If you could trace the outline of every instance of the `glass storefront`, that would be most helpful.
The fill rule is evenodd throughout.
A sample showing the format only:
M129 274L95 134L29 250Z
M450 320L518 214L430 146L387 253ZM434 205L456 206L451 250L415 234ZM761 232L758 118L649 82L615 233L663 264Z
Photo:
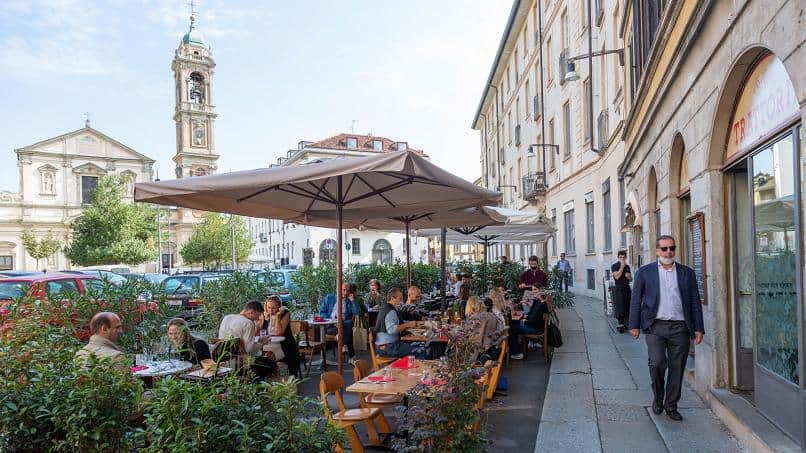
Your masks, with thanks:
M800 383L797 272L797 252L795 200L795 149L791 134L752 156L752 180L753 220L755 252L754 256L757 341L757 364L795 384Z

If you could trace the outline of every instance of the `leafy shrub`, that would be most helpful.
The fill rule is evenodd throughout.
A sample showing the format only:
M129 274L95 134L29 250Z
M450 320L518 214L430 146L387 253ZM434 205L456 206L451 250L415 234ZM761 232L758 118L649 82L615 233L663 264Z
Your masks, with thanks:
M83 345L76 338L76 326L70 322L70 316L64 316L49 302L27 300L12 308L11 318L0 344L0 451L119 451L128 449L133 429L128 418L135 413L142 389L139 380L128 373L120 373L106 360L91 360L84 369L73 361L75 350Z
M256 274L248 272L234 272L234 273L206 283L201 290L202 308L202 315L197 318L198 329L204 331L217 331L221 320L227 314L239 313L245 304L252 300L263 301L268 293L268 283L261 282Z
M144 452L183 451L196 451L207 452L230 451L250 452L255 451L290 452L307 451L331 451L337 442L343 442L343 432L325 419L323 409L319 400L297 396L296 388L299 382L291 377L287 382L252 384L230 375L211 385L205 386L190 382L171 379L161 380L146 405L146 428L144 434L149 443Z
M395 450L408 453L421 452L425 453L446 452L478 452L485 451L486 440L483 433L469 428L481 421L482 414L475 407L485 389L478 382L488 369L474 365L482 347L472 341L472 333L480 328L477 320L471 319L457 326L450 326L441 333L448 337L447 356L432 364L432 378L442 381L430 386L420 382L408 392L408 407L399 427L399 431L409 433L406 437L397 439L394 444Z

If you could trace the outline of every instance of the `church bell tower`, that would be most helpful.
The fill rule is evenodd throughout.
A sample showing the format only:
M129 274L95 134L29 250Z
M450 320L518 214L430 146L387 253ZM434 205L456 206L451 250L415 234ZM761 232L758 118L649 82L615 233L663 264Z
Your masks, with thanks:
M172 64L175 82L175 107L174 120L176 124L176 153L174 157L176 176L178 178L207 175L216 172L218 156L215 150L214 122L217 117L213 102L212 78L214 73L215 63L209 46L196 26L196 17L193 13L190 17L190 27L177 48Z

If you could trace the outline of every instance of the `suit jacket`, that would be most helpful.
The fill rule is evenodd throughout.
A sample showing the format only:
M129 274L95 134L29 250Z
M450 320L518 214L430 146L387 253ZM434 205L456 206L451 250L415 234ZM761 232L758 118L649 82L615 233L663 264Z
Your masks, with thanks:
M654 322L657 315L660 299L660 286L658 265L657 261L641 267L636 273L634 278L630 305L629 322L629 329L640 329L647 333ZM691 336L693 337L695 331L704 332L702 307L695 274L692 269L679 263L675 263L676 267L678 285L680 292L684 317Z

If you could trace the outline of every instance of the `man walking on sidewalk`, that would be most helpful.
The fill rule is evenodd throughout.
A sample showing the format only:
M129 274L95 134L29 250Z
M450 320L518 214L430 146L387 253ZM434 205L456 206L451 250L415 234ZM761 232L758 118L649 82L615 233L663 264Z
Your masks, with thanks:
M629 325L631 335L638 340L641 329L645 333L649 359L649 369L654 397L652 412L659 415L664 409L669 418L678 421L683 419L676 407L681 395L682 379L690 345L690 338L694 338L695 344L700 344L704 334L702 307L695 274L691 268L675 262L675 238L663 234L656 240L656 255L659 261L641 267L635 275L630 306Z

